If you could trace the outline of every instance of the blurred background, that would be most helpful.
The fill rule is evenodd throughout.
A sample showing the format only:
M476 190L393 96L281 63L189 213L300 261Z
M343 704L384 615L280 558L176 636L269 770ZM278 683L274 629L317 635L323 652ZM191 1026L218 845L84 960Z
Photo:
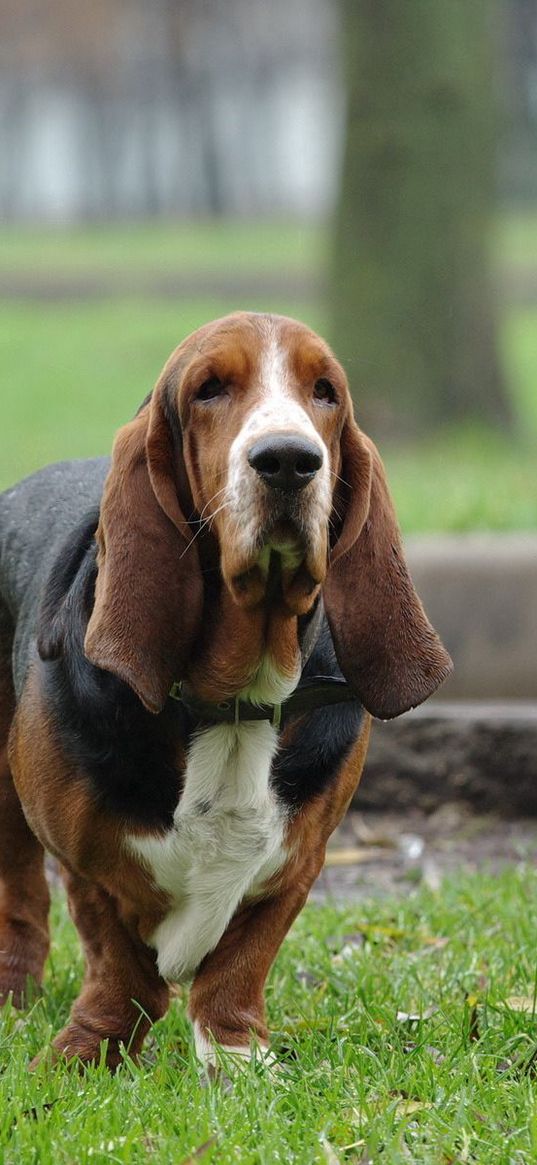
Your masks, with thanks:
M537 525L537 15L535 0L411 0L150 0L0 0L0 337L1 403L0 488L50 460L109 451L114 430L134 413L171 349L199 323L237 308L280 311L306 320L330 340L348 370L359 421L382 447L404 532L534 529Z

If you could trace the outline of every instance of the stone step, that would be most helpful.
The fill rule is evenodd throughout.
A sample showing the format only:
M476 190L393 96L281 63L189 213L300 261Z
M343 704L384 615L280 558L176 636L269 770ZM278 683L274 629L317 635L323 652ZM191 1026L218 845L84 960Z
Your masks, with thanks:
M404 543L411 572L430 619L441 635L456 664L454 673L441 690L441 698L446 700L471 699L537 699L537 535L528 533L511 534L464 534L408 538Z
M389 811L405 811L412 807L431 812L443 803L462 801L481 813L495 811L511 816L537 815L537 700L478 701L441 701L436 699L388 723L373 722L370 748L361 784L354 801L355 808Z

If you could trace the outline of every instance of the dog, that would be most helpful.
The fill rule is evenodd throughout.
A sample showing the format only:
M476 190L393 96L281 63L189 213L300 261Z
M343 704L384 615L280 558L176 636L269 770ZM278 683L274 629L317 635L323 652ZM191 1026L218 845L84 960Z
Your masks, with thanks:
M239 312L201 327L173 351L152 393L117 435L111 458L59 463L36 473L0 496L0 998L23 1004L29 980L40 985L48 949L48 889L44 871L44 850L58 858L85 955L85 979L66 1026L53 1041L53 1055L92 1063L103 1053L113 1070L128 1049L135 1057L151 1024L165 1013L171 983L191 982L189 1008L198 1056L213 1071L223 1048L245 1058L269 1048L263 998L266 975L323 864L326 842L346 810L361 777L372 716L389 720L426 699L449 674L452 662L424 613L408 572L381 461L374 445L356 425L344 372L325 342L304 325L282 316Z

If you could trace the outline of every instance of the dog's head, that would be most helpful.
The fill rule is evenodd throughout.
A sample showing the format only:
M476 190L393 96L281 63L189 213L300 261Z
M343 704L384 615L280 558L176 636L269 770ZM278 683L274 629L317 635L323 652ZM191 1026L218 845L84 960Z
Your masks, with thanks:
M378 452L355 424L345 374L326 344L306 326L284 317L238 313L200 328L171 355L149 401L117 436L101 509L96 599L84 646L89 660L126 681L151 711L161 710L173 679L184 678L202 618L204 590L197 535L215 540L222 580L236 606L248 610L276 604L290 617L307 613L322 589L340 667L366 708L378 717L392 717L427 698L449 672L450 660L427 620L406 569L395 517Z

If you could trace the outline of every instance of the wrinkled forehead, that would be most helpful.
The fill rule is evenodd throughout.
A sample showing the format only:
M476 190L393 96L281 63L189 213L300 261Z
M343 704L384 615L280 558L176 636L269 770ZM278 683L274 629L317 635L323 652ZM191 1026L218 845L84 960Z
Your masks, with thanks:
M345 378L342 370L326 343L308 327L287 317L249 313L238 313L206 326L189 338L177 353L180 357L183 348L186 356L183 372L183 387L186 394L191 386L213 376L228 380L249 393L269 394L293 391L324 376L334 380L344 389Z

